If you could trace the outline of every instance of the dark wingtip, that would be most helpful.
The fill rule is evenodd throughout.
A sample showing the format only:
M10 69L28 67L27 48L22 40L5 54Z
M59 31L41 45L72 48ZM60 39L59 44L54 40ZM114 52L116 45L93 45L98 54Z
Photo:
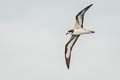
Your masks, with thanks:
M69 65L67 65L68 70L69 69Z
M91 6L93 5L92 3Z
M88 5L91 7L93 4Z
M88 9L94 4L90 4L87 8Z
M69 63L67 63L67 67L69 70Z
M66 64L68 69L69 69L70 63L70 59L69 58L67 59L66 57Z

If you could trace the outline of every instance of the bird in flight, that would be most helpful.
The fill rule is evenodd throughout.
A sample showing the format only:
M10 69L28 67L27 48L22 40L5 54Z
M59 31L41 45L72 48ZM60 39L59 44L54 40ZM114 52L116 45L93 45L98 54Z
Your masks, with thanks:
M71 37L67 44L65 46L65 57L67 68L69 69L70 64L71 52L73 47L80 35L85 34L96 33L94 31L90 31L90 30L83 29L83 23L85 12L94 4L91 4L85 8L76 15L76 22L75 27L67 32L66 35L69 34L71 35Z

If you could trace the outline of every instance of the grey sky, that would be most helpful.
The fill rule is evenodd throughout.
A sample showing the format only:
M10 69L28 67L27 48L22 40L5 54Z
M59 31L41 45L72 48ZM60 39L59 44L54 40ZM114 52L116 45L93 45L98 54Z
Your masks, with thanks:
M120 80L120 48L120 22L119 24L120 18L120 13L119 6L120 0L58 0L1 0L0 2L0 80ZM87 12L85 16L84 25L85 29L95 30L96 32L95 34L83 35L78 39L77 43L73 48L71 61L70 70L67 69L64 58L64 47L70 37L65 35L66 31L72 28L75 24L75 15L82 9L92 3L94 4Z

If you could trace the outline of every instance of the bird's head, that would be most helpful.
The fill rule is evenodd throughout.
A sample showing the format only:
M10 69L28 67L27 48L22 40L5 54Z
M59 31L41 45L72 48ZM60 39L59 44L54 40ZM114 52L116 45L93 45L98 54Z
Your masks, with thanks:
M65 34L68 35L66 34L71 34L75 31L73 30L74 29L70 30Z

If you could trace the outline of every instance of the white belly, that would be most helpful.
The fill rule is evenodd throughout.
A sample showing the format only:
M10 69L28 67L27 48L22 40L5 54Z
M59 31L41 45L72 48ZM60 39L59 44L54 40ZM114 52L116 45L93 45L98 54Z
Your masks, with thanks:
M76 35L87 34L91 32L87 30L80 28L82 29L74 29L73 35Z

